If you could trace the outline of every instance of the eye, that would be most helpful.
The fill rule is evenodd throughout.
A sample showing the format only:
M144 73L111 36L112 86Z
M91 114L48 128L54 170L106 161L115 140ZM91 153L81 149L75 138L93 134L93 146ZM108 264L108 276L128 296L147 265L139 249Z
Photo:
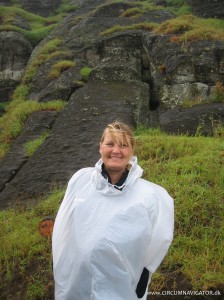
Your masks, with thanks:
M112 142L108 142L107 144L106 142L106 145L112 147L113 145L113 143Z
M121 148L124 148L129 146L126 144L121 144Z

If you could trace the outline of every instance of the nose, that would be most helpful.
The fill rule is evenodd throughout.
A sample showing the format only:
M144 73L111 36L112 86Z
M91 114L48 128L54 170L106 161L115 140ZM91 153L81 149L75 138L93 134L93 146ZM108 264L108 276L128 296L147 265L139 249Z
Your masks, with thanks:
M120 151L120 146L119 145L115 143L112 150L113 150L113 153L119 153Z

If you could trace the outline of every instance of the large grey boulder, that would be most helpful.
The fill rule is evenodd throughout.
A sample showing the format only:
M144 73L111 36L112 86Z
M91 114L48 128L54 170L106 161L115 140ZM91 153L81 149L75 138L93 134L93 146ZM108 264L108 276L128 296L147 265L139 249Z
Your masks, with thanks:
M96 80L91 80L86 86L78 90L72 95L68 104L55 121L50 135L42 146L38 150L18 171L5 186L0 195L0 209L5 208L10 205L15 201L23 202L32 201L46 194L57 185L64 186L70 178L74 172L83 167L93 166L100 156L98 151L100 138L103 128L110 122L116 119L119 119L131 125L135 125L135 111L138 105L139 101L143 101L142 97L147 98L147 85L143 83L128 83L116 81L112 82L104 82ZM4 167L6 163L1 163L0 170Z
M143 44L149 60L150 61L151 81L153 84L154 92L153 90L154 97L152 101L156 102L161 108L166 109L174 108L183 104L184 100L191 100L196 102L199 100L207 102L213 101L214 92L214 88L217 82L224 82L224 41L195 41L184 44L185 43L177 43L170 40L171 35L158 35L151 33L145 33L143 37Z
M160 127L167 132L174 134L183 134L196 135L194 134L202 135L200 134L207 135L211 135L218 134L217 131L221 124L224 124L224 103L209 103L207 104L200 104L193 107L187 108L183 108L177 107L173 109L169 110L165 112L160 114Z
M5 32L0 32L0 82L0 101L9 101L11 94L14 89L16 85L18 85L21 79L28 61L32 52L32 46L29 41L25 39L23 35L17 32L10 32L3 31Z
M224 5L223 0L188 0L188 2L191 6L193 10L193 14L194 13L199 16L205 18L218 18L223 19L224 17Z
M31 1L27 0L20 0L19 2L23 9L24 9L35 14L37 14L46 17L50 16L55 14L55 11L62 1L60 0L35 0Z

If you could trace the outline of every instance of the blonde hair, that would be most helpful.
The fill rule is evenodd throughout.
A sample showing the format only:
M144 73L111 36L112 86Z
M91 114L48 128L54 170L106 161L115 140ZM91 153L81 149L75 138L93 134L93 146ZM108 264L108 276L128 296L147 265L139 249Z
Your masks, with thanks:
M120 145L124 143L124 142L129 144L128 140L129 142L129 139L132 147L133 149L134 147L134 136L132 130L129 126L122 122L118 121L115 121L111 123L107 125L107 126L104 130L102 135L101 138L100 142L103 143L106 133L110 133L115 141Z

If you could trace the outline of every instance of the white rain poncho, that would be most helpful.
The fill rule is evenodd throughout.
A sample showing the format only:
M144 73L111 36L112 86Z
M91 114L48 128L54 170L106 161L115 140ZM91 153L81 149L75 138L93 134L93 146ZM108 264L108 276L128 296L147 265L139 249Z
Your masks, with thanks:
M104 178L101 173L102 163L101 159L97 162L94 168L84 168L75 173L69 182L65 196L57 215L55 222L53 234L53 261L55 285L55 300L134 300L138 299L135 291L143 269L148 268L150 276L157 269L168 250L173 237L173 201L164 188L140 178L143 171L137 163L137 158L132 156L130 171L121 191L117 189ZM142 299L146 299L146 293Z

